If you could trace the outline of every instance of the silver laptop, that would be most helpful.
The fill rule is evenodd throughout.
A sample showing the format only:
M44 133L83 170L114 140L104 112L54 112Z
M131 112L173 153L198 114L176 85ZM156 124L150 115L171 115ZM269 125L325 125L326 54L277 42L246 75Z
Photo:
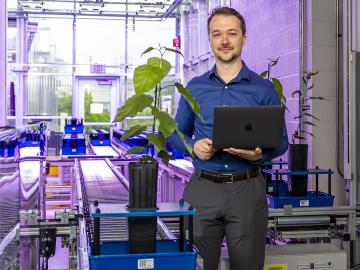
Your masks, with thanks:
M285 106L220 106L214 108L213 146L216 149L222 149L231 147L238 148L248 148L252 149L257 147L264 148L275 148L280 146L283 131Z

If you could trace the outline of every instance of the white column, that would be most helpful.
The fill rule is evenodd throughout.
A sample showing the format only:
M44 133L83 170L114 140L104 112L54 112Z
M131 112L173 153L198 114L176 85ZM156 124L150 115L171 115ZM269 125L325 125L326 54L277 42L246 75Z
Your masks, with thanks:
M17 17L17 35L16 58L16 67L14 71L16 72L16 81L17 83L15 89L15 97L16 127L19 128L24 125L23 121L24 111L25 107L27 112L27 100L24 99L25 95L24 94L27 88L26 77L28 67L27 66L28 61L27 60L28 51L27 46L27 23L25 17Z
M5 126L6 122L6 95L7 85L6 81L7 67L7 27L8 23L7 10L7 0L0 0L0 126Z
M72 117L74 117L78 118L79 116L79 102L84 102L79 100L78 85L78 80L76 80L76 71L77 73L76 66L76 18L74 15L73 21L72 34L73 32L72 47L72 96Z

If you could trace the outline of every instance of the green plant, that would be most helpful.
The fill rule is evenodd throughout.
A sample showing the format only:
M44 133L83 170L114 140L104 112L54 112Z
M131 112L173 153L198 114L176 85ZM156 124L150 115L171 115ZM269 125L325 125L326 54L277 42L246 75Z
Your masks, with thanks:
M167 113L161 110L161 98L162 92L165 88L175 86L182 96L188 101L194 112L197 115L203 120L200 114L200 106L190 94L188 89L178 82L170 85L162 86L162 81L170 71L172 65L163 57L166 52L176 53L182 55L180 51L169 48L159 45L159 48L150 47L145 50L142 55L146 54L154 50L160 54L160 57L151 57L147 59L147 63L139 66L135 68L133 79L135 94L126 101L123 106L118 109L114 122L122 121L127 117L133 117L145 110L149 108L153 117L152 132L146 135L149 143L146 148L142 147L134 147L128 150L127 153L142 152L151 146L151 144L155 146L155 151L166 165L173 157L169 155L165 148L167 139L176 131L189 152L192 153L192 147L186 142L182 133L176 126L175 120ZM146 129L146 125L140 124L132 127L123 133L122 140L139 135ZM154 88L154 97L146 94ZM153 154L150 156L143 156L143 159L153 159ZM158 125L158 130L155 129Z
M279 57L275 59L267 59L269 60L267 70L261 73L260 76L263 78L265 78L272 82L277 93L283 106L286 108L286 98L283 94L283 87L279 79L275 78L276 77L271 77L271 68L277 65L279 58Z
M308 131L304 129L302 125L307 126L311 126L315 127L316 125L314 122L314 120L320 121L320 119L311 113L311 106L310 101L317 100L326 100L325 98L318 96L309 96L309 92L314 88L314 83L312 77L317 75L320 71L311 72L313 71L309 71L304 73L304 75L302 79L305 85L305 91L296 90L292 92L292 97L298 95L299 101L298 114L294 118L294 120L298 119L299 123L297 128L292 135L292 142L295 143L295 140L298 139L300 144L303 140L306 141L305 133L313 137L314 137L313 133Z

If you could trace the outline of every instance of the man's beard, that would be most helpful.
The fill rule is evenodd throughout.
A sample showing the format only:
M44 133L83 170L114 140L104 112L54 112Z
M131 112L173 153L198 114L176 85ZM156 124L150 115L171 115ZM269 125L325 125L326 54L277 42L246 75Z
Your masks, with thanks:
M221 54L217 54L216 57L219 60L224 63L231 63L236 61L240 56L241 52L237 53L232 53L229 58L229 55L225 55L225 56L224 58Z

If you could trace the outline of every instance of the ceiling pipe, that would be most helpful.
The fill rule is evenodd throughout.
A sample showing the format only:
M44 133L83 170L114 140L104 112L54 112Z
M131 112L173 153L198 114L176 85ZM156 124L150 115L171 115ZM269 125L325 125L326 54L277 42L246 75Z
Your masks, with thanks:
M148 15L130 14L126 15L124 12L124 14L106 13L99 13L93 14L89 13L71 12L60 12L46 11L42 12L36 11L9 11L9 17L13 17L25 15L50 15L65 16L63 15L71 16L75 16L96 17L123 17L121 18L131 17L149 19L153 19L162 20L163 16L162 17L154 15ZM175 17L173 14L169 14L168 17Z
M172 13L182 2L182 0L175 0L171 6L164 12L161 18L161 20L163 20L169 17Z

